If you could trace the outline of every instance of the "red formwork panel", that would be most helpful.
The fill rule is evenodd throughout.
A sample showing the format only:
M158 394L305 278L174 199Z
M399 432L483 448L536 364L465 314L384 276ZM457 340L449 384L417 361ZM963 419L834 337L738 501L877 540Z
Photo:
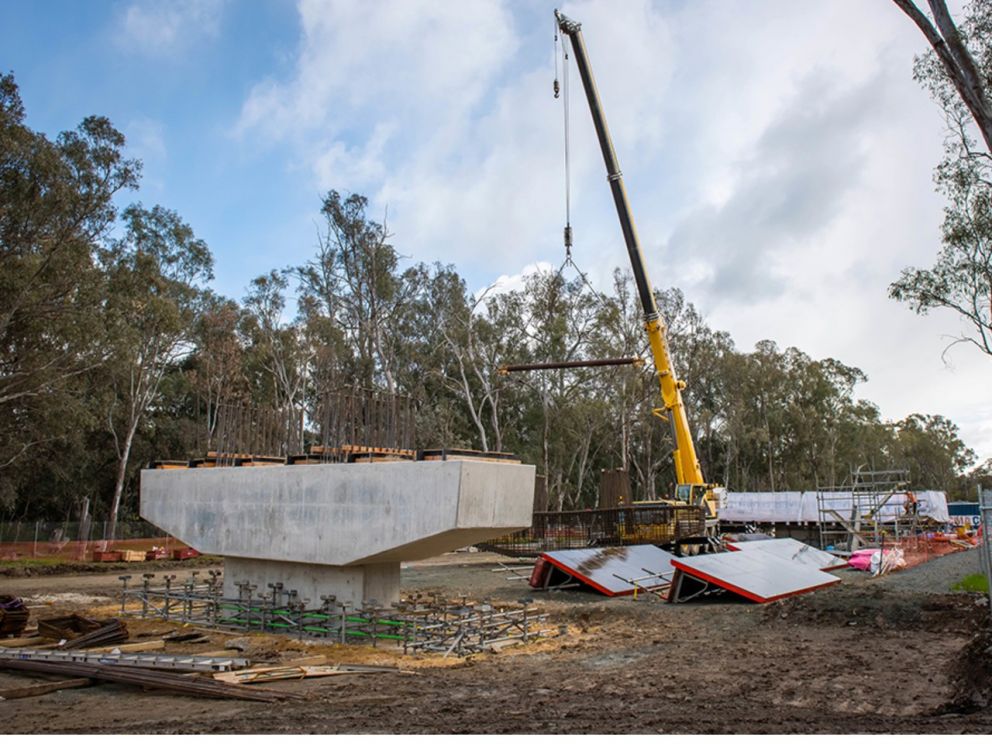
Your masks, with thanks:
M799 564L822 570L830 571L846 567L847 562L828 551L824 551L813 547L792 538L778 538L765 540L752 540L726 543L729 551L742 551L757 550L766 552Z
M840 581L838 577L830 575L817 568L803 565L762 550L744 550L738 551L672 559L671 563L674 568L696 579L706 582L758 603L765 603L824 588Z
M553 551L542 553L538 560L531 581L545 579L543 572L539 579L534 579L539 570L545 572L549 564L557 568L598 592L610 597L632 594L636 590L650 589L655 585L667 584L671 577L673 555L652 545L623 546ZM650 579L639 582L639 588L625 579L640 579L648 575L660 576L654 584Z

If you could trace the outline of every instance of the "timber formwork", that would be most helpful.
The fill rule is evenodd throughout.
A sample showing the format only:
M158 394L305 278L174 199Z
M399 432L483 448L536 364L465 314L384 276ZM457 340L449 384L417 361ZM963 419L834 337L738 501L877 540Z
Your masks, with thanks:
M323 596L317 606L280 584L270 584L267 591L257 592L258 587L240 581L238 597L224 597L221 573L211 571L204 580L195 573L182 583L169 575L155 583L153 574L142 575L142 580L132 585L130 576L120 576L123 586L120 614L147 618L151 617L205 627L288 634L301 638L317 638L339 643L389 644L402 648L404 653L437 652L462 656L560 634L561 630L547 627L548 615L535 610L528 598L515 605L497 606L488 602L474 602L464 598L451 602L438 595L416 595L385 608L368 601L359 607L338 603L334 596Z

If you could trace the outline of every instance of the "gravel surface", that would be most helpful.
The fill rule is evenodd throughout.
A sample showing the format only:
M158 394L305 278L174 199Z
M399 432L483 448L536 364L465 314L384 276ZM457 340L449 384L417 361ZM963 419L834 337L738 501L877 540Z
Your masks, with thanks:
M977 548L940 557L914 567L892 573L874 580L887 588L897 591L936 594L951 592L951 586L970 574L983 572L980 552Z

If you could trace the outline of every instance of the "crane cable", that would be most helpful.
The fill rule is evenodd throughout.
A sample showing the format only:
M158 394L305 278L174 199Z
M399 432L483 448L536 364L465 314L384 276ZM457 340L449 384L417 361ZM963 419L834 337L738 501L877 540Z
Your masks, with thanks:
M569 101L569 72L567 40L562 38L562 47L563 67L562 71L563 79L563 108L564 130L564 159L566 224L564 230L564 241L567 257L571 258L572 236L572 228L570 222L570 154Z
M556 273L560 278L566 266L571 265L581 279L586 288L592 293L602 307L609 312L612 308L607 297L593 286L586 273L576 264L572 255L573 235L570 219L570 139L569 116L569 57L567 45L567 37L563 35L561 41L562 70L561 72L562 84L559 85L558 47L559 39L559 27L556 18L555 22L554 45L555 75L553 86L554 98L558 99L561 95L563 102L564 139L565 210L566 222L564 230L565 259Z
M564 135L565 200L566 224L564 230L564 243L566 251L566 260L571 259L572 235L572 228L570 222L570 156L569 145L570 141L569 130L569 73L567 39L562 35L561 42L562 68L562 86L559 85L558 49L559 37L559 28L556 18L554 32L554 48L555 76L553 86L554 98L558 100L560 93L563 101Z

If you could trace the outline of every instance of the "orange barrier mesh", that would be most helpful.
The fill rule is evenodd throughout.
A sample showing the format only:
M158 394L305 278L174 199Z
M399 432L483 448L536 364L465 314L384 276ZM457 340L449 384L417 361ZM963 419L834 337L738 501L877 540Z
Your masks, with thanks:
M897 542L886 542L884 547L888 549L897 547L902 550L906 564L905 568L909 568L919 565L935 558L969 549L975 544L970 538L959 538L937 533L930 533L901 539Z
M5 543L0 543L0 560L15 560L27 558L56 558L60 560L86 562L94 560L94 553L100 551L132 551L144 554L156 548L163 548L166 552L166 556L171 558L173 551L187 547L185 543L169 536L137 538L109 541L102 540L82 541L28 541Z

